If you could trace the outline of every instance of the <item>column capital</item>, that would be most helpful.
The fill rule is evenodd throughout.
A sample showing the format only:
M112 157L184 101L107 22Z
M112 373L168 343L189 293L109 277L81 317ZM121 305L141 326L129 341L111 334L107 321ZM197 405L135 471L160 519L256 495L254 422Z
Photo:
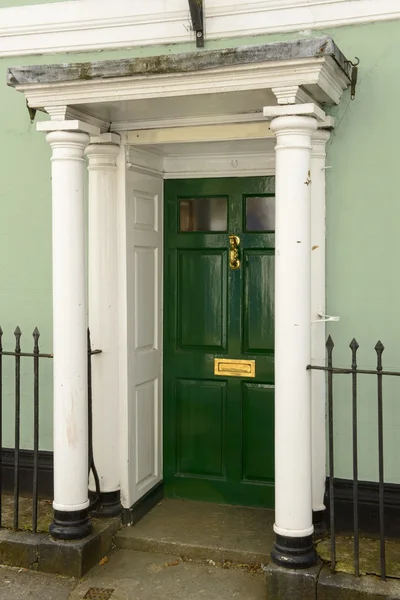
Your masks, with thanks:
M330 131L322 129L317 129L313 134L311 140L312 145L311 154L311 158L321 158L325 159L326 153L326 144L330 137Z
M290 115L286 116L280 116L275 118L271 121L270 128L276 135L283 134L305 134L311 137L317 128L317 122L315 118L311 116L305 116Z
M120 150L120 146L114 143L105 142L103 143L96 142L96 143L91 142L86 148L85 153L88 159L88 171L97 170L101 171L108 170L116 170L116 160Z
M265 106L263 109L263 113L266 118L270 120L280 117L298 116L307 117L312 117L316 119L319 127L333 128L334 124L334 119L326 114L316 103L305 103L303 104L290 104L270 106Z
M47 133L46 138L52 149L52 160L84 160L84 151L89 142L89 135L80 131L52 131Z
M324 129L317 129L314 133L312 137L312 141L315 142L319 142L326 143L330 138L331 133L330 130Z

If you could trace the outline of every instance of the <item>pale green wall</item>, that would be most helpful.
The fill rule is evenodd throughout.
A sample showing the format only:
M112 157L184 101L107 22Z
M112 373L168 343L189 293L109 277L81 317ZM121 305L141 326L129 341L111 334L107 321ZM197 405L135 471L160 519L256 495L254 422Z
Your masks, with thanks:
M398 149L400 126L397 117L397 100L400 96L400 75L397 65L400 48L400 22L389 22L335 29L306 35L331 34L347 58L359 57L361 61L356 98L352 103L347 92L339 109L333 109L338 123L329 145L327 180L327 267L328 313L340 316L340 321L328 327L335 339L337 362L343 366L349 363L348 344L354 335L361 345L359 365L374 367L374 345L379 337L386 346L387 368L400 368L400 278L396 260L400 253L398 226L400 207L398 188L400 156ZM42 134L36 133L34 126L30 124L22 95L4 86L0 90L0 103L3 117L0 121L0 162L2 170L0 196L0 238L3 242L0 260L0 321L8 341L17 322L24 328L25 338L37 323L42 332L42 349L51 350L51 220L49 150ZM376 478L375 380L371 378L360 385L360 477L364 479ZM389 480L400 481L400 471L397 467L400 435L400 380L385 382L386 475ZM343 380L335 385L337 429L337 476L350 476L351 437L350 386ZM192 43L174 46L88 54L4 59L0 61L0 79L4 81L7 65L93 60L194 50ZM207 49L296 38L301 34L288 34L205 43ZM51 393L50 376L47 372L46 399L48 406L42 417L42 448L51 448ZM30 444L29 419L28 415L24 418L23 443ZM23 398L26 407L32 402L29 392ZM8 441L12 445L12 433L6 431Z

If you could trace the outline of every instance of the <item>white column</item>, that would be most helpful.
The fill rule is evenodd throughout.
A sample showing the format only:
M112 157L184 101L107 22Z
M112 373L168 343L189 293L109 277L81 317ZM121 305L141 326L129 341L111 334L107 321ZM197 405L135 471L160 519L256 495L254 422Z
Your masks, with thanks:
M311 306L311 364L319 366L325 366L325 354L326 332L325 322L318 316L325 313L326 300L325 259L325 174L326 144L331 134L325 130L317 130L312 136L311 165ZM312 499L313 511L317 512L325 510L324 500L326 471L326 452L325 395L325 372L312 370L311 376L312 445Z
M118 423L119 415L118 404L119 400L118 385L118 249L116 179L116 160L119 153L119 141L119 136L112 134L103 134L87 147L86 152L88 159L89 183L89 322L92 347L102 349L102 354L93 356L92 362L93 418L93 440L94 458L100 481L101 499L101 510L103 514L111 515L120 512L119 493L120 486L119 465L119 432ZM92 480L89 489L94 489Z
M311 170L311 137L317 126L315 118L300 116L282 116L272 120L271 129L276 135L276 246L275 269L275 522L274 529L279 538L308 538L313 534L311 487L311 423L310 372L306 369L311 357L310 299L311 281L310 253L311 249L310 220Z
M51 131L46 138L52 149L52 223L53 263L53 332L54 378L54 502L55 518L50 529L53 536L63 538L84 537L91 530L87 516L88 501L88 413L87 390L87 309L86 296L84 188L85 166L84 151L90 137L85 133L75 131Z

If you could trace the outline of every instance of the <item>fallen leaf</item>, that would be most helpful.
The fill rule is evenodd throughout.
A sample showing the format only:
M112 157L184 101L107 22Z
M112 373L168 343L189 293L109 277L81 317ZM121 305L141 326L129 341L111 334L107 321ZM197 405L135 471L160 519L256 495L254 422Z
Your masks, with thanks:
M164 566L167 567L175 566L179 565L180 561L178 560L170 562L169 563L165 563Z
M101 566L107 563L108 561L108 557L106 556L104 557L100 560L98 564L100 565L98 566Z

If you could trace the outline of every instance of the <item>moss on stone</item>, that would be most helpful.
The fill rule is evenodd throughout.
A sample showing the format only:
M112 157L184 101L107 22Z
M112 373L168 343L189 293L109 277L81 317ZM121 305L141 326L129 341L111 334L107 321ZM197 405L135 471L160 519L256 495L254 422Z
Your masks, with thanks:
M381 575L380 562L380 544L379 540L360 537L359 543L360 547L360 574L372 574ZM354 574L354 536L349 536L340 535L336 537L336 571L345 573ZM400 541L386 540L385 546L386 554L386 569L388 577L400 578ZM317 551L321 559L326 563L330 564L331 559L330 548L330 538L317 542Z

